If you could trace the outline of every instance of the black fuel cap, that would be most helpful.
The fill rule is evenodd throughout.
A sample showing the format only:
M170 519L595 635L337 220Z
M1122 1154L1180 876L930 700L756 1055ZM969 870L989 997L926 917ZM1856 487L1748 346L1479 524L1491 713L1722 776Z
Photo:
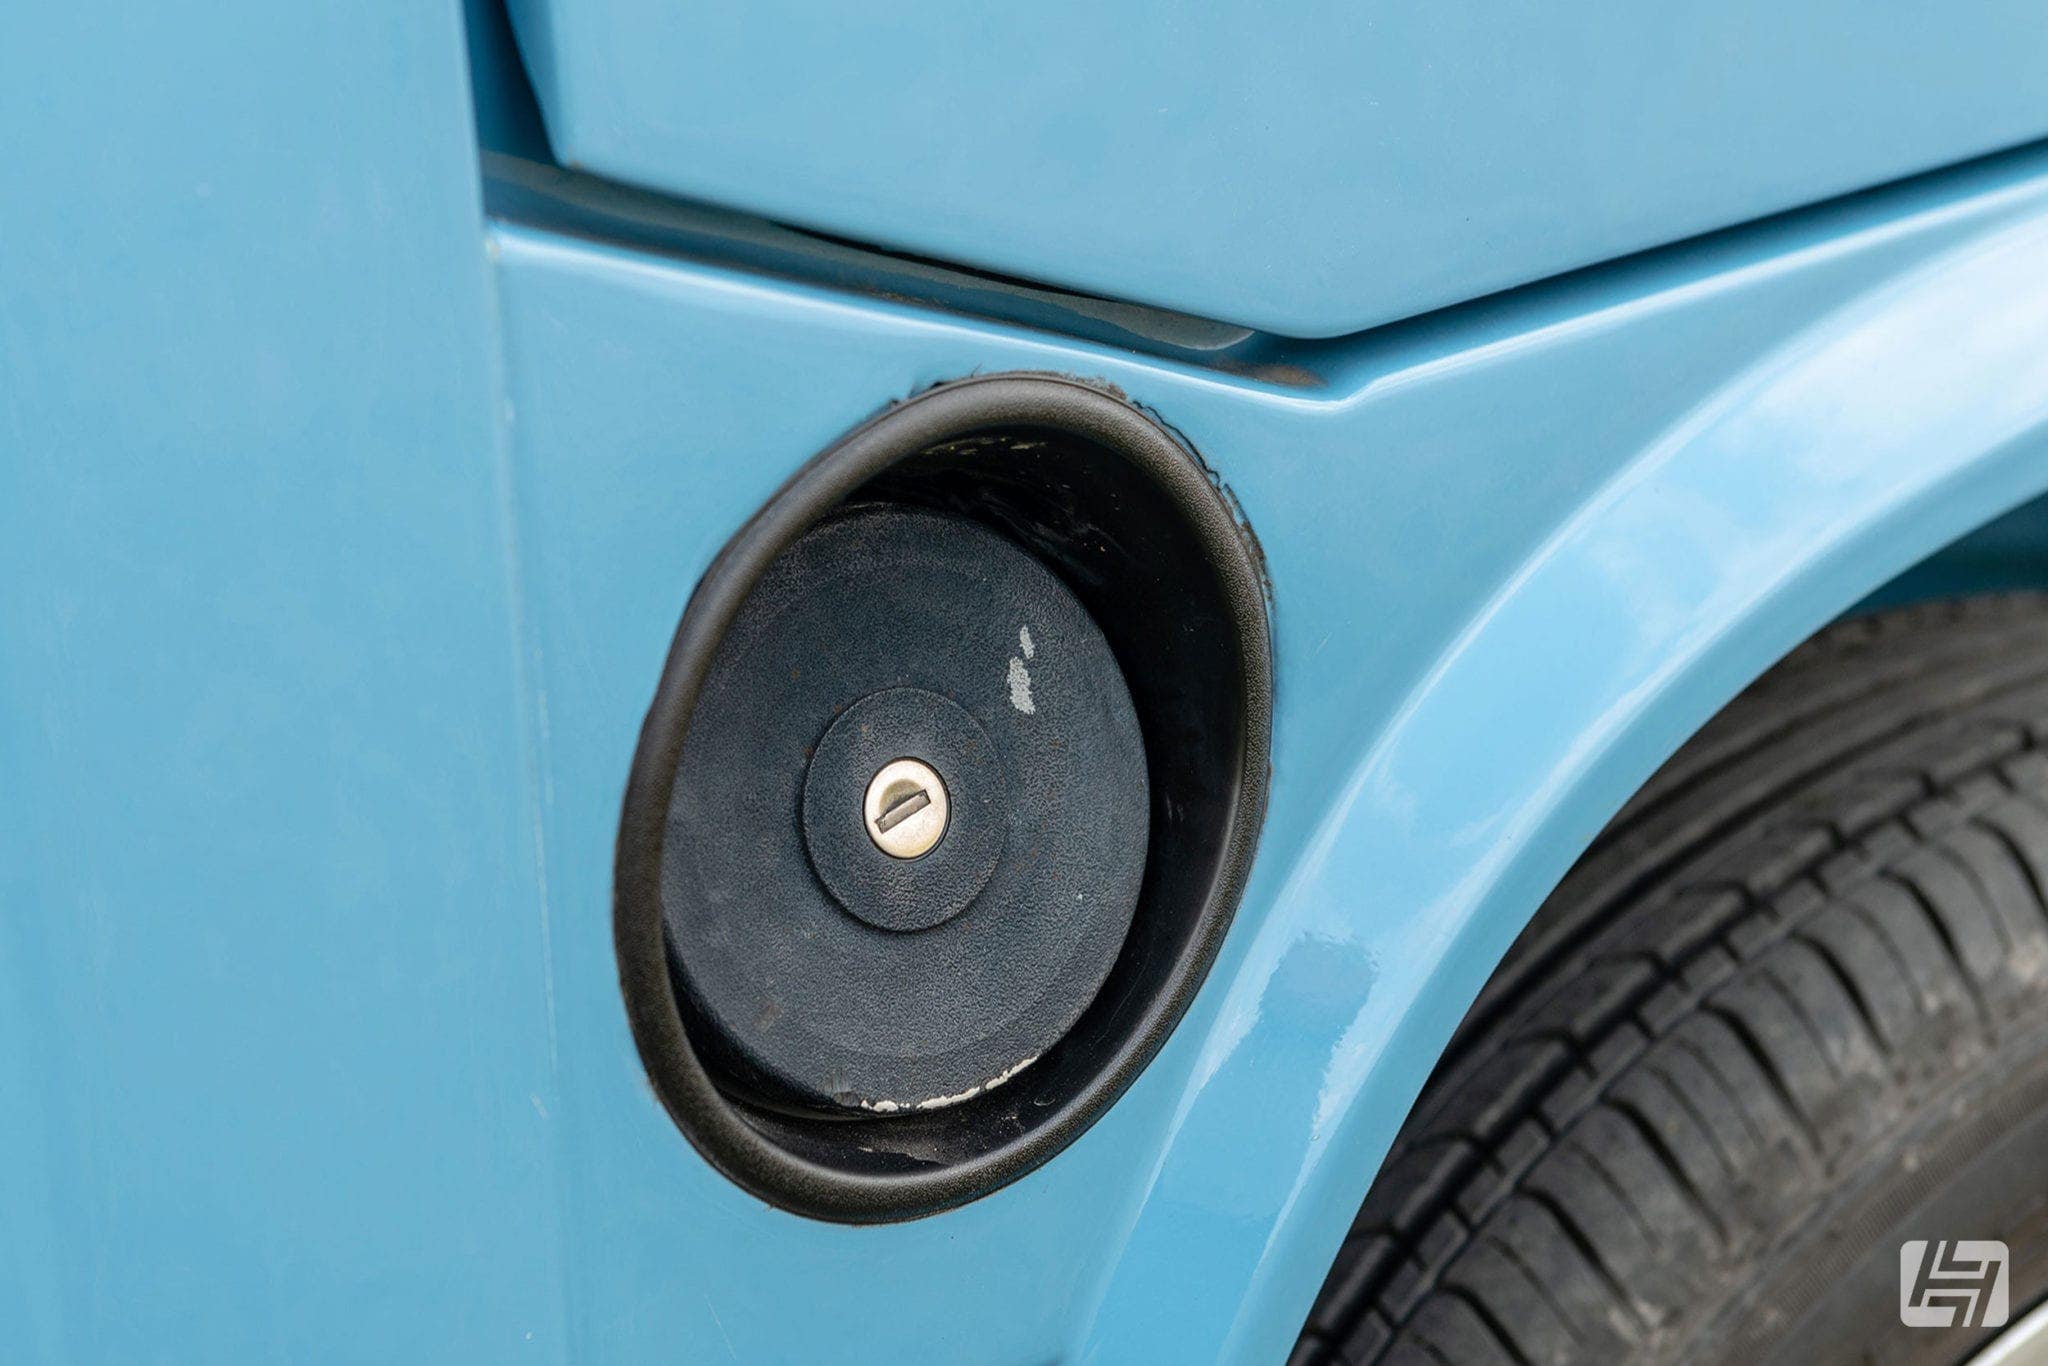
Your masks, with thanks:
M1016 544L958 516L898 507L855 507L814 527L780 555L744 603L713 660L681 758L664 843L662 910L674 973L731 1079L775 1106L885 1114L936 1109L974 1096L1025 1069L1069 1029L1109 975L1130 925L1143 876L1150 818L1146 757L1131 697L1103 634L1062 581Z

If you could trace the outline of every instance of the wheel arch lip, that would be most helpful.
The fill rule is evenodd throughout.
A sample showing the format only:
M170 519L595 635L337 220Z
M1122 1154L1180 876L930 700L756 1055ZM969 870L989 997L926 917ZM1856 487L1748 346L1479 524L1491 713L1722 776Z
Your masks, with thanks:
M1518 931L1609 817L1718 707L1813 631L1956 538L2048 490L2048 217L2034 218L1969 241L1816 321L1743 370L1645 444L1547 535L1468 617L1365 748L1295 856L1252 894L1267 906L1232 972L1218 1013L1243 1025L1209 1033L1179 1105L1180 1124L1129 1239L1128 1261L1177 1239L1175 1185L1214 1174L1200 1151L1227 1128L1233 1088L1212 1084L1288 1034L1295 1167L1272 1174L1277 1213L1226 1330L1231 1360L1285 1353L1371 1175L1461 1017ZM1136 1310L1118 1294L1136 1278L1116 1277L1094 1321L1091 1348L1114 1358ZM1346 973L1357 989L1348 996L1306 1001L1296 979Z

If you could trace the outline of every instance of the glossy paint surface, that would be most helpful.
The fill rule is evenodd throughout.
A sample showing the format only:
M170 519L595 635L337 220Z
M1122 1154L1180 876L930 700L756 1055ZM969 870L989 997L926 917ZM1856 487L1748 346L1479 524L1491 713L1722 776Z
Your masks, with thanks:
M510 565L493 314L456 11L437 5L310 7L224 0L197 15L93 1L0 13L0 698L0 1360L25 1363L509 1360L564 1352L558 1207L551 1192L553 1060L526 716Z
M2048 134L2048 28L2032 0L1887 4L1879 17L1857 0L1560 0L1544 5L1475 0L1321 0L1287 5L1061 0L998 7L917 0L880 7L801 0L723 6L660 0L510 0L557 155L573 167L881 246L1296 336L1334 336Z
M14 148L0 213L0 1109L0 1359L34 1361L1261 1362L1282 1356L1374 1167L1462 1008L1547 887L1629 790L1730 693L1803 635L1936 547L2048 485L2048 150L2036 150L1349 340L1285 352L1291 387L485 218L455 13L392 5L324 15L222 0L200 24L76 6L0 13L0 117ZM1031 1177L954 1213L859 1229L787 1216L729 1186L676 1133L640 1073L618 996L609 929L612 841L636 732L682 604L712 554L799 461L889 400L946 377L1017 367L1105 377L1166 417L1221 471L1261 537L1274 580L1279 685L1272 812L1247 898L1208 983L1167 1048L1100 1123Z
M554 923L593 927L554 938L566 1132L562 1178L572 1224L569 1302L602 1356L632 1360L679 1340L760 1360L831 1352L862 1359L1273 1360L1284 1351L1374 1165L1466 1001L1539 897L1628 790L1744 679L1903 564L2047 482L2048 159L2033 157L1774 233L1566 282L1519 300L1316 354L1328 387L1299 394L554 239L507 224L498 231L525 582L549 739L547 833ZM601 922L627 734L691 581L730 531L784 476L787 450L813 450L893 394L969 369L1056 368L1105 377L1168 416L1224 474L1262 538L1276 587L1280 691L1273 811L1250 892L1209 984L1173 1040L1120 1104L1066 1153L1015 1186L938 1219L868 1230L785 1221L711 1178L645 1097L613 1006ZM840 1337L820 1340L782 1316L741 1312L775 1276ZM626 1272L615 1250L659 1243L686 1223L696 1232Z

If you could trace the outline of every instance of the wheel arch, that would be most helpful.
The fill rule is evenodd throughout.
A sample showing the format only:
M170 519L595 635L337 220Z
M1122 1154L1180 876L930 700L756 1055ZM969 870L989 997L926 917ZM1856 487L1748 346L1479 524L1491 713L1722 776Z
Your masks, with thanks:
M1457 1024L1516 935L1608 819L1721 705L1817 629L1878 592L1911 592L1939 551L2048 490L2048 223L2033 220L1970 242L1820 319L1743 371L1642 448L1540 542L1461 628L1355 765L1302 850L1265 890L1272 906L1230 978L1128 1242L1125 1266L1152 1262L1189 1237L1175 1186L1233 1180L1224 1169L1262 1049L1308 1070L1313 1097L1287 1119L1294 1158L1277 1206L1229 1334L1229 1359L1278 1359L1291 1339L1378 1164ZM1147 1315L1127 1301L1157 1284L1116 1273L1094 1315L1090 1358L1119 1359Z

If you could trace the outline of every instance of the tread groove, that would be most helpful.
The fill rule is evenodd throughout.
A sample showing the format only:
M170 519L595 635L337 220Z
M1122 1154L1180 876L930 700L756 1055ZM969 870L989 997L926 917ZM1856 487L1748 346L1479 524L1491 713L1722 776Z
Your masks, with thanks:
M1738 1012L1707 999L1700 1004L1700 1012L1719 1020L1728 1027L1752 1058L1775 1098L1799 1133L1805 1138L1812 1155L1818 1157L1826 1151L1823 1142L1811 1119L1797 1102L1780 1070L1749 1024Z
M1672 1098L1676 1105L1686 1113L1712 1150L1724 1173L1732 1180L1738 1175L1739 1167L1697 1105L1672 1079L1667 1071L1661 1067L1646 1067L1645 1074L1654 1078ZM1723 1235L1724 1243L1728 1241L1726 1226L1716 1216L1715 1223Z
M1663 1136L1634 1103L1622 1097L1610 1095L1603 1103L1633 1126L1669 1174L1674 1187L1682 1192L1724 1249L1731 1245L1728 1232L1720 1218L1688 1175Z
M1672 1035L1674 1045L1690 1053L1726 1096L1731 1108L1756 1146L1760 1148L1766 1145L1766 1136L1756 1124L1754 1118L1741 1103L1741 1094L1729 1081L1719 1065L1704 1048L1695 1041L1678 1035Z
M1522 1278L1564 1327L1574 1344L1584 1346L1584 1340L1572 1318L1557 1299L1554 1291L1543 1278L1537 1275L1520 1253L1510 1242L1488 1232L1481 1241L1494 1247L1501 1256L1518 1271Z
M1905 982L1913 989L1914 979L1911 964L1891 933L1877 916L1861 901L1852 895L1840 898L1837 903L1856 919L1867 927L1880 943ZM1914 991L1917 1005L1919 1001L1918 991Z
M1838 1082L1847 1077L1839 1062L1828 1047L1825 1033L1797 993L1791 990L1770 964L1759 964L1757 970L1757 980L1784 1003L1789 1013L1805 1033L1831 1077Z
M1488 1333L1498 1342L1506 1356L1518 1366L1531 1366L1530 1360L1498 1317L1479 1295L1467 1287L1455 1282L1444 1282L1442 1292L1446 1297L1465 1303Z
M2032 865L2024 855L2016 839L2000 825L1988 817L1988 813L1981 813L1971 817L1971 824L2001 846L2012 863L2019 877L2031 892L2038 905L2048 909L2048 890L2044 888Z
M1874 1013L1862 987L1858 985L1826 942L1803 928L1790 938L1812 951L1838 984L1851 1006L1864 1034L1878 1054L1889 1062L1892 1055L1885 1042Z
M1984 1036L1989 1038L1991 1030L1991 1012L1978 984L1974 980L1965 965L1950 927L1929 898L1913 879L1889 868L1880 874L1881 878L1902 890L1918 907L1930 925L1935 936L1942 945L1960 983L1974 1005Z
M1945 839L1930 842L1928 847L1933 854L1957 869L1986 913L1985 918L2001 942L2001 956L2009 954L2016 948L2008 930L1994 910L1993 895L1983 882L1981 874L1956 852Z
M1638 1305L1575 1221L1555 1198L1538 1188L1526 1187L1518 1193L1525 1199L1545 1211L1602 1283L1609 1296L1633 1320L1640 1331L1646 1333L1650 1331L1650 1323Z
M1655 1227L1644 1213L1636 1199L1608 1168L1604 1161L1584 1143L1574 1138L1564 1140L1609 1191L1639 1229L1646 1244L1658 1241Z

